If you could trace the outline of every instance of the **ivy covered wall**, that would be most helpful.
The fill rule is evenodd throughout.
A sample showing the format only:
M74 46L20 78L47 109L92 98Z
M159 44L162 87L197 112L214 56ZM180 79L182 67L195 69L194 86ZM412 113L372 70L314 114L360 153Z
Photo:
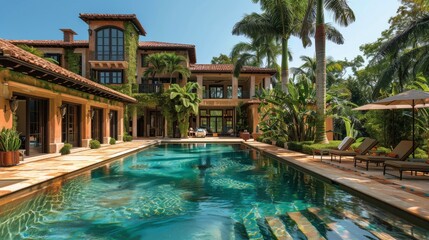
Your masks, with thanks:
M65 52L64 59L65 57L66 66L65 66L68 70L77 74L80 74L80 68L81 54L75 53L74 52L75 49L71 48L67 49L65 49L64 54Z

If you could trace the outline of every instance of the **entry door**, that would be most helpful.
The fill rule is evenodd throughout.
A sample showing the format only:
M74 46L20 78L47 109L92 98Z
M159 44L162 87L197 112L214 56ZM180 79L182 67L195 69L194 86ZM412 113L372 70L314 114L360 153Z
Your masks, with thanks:
M93 116L91 111L91 115L92 118L91 123L91 137L92 139L100 141L101 144L103 141L103 130L102 132L103 126L103 110L98 108L92 108L93 114Z
M110 137L113 138L118 139L118 115L117 111L111 111L110 126Z
M75 147L81 146L80 141L80 106L76 105L68 104L66 104L66 113L65 115L62 119L62 142L71 144Z

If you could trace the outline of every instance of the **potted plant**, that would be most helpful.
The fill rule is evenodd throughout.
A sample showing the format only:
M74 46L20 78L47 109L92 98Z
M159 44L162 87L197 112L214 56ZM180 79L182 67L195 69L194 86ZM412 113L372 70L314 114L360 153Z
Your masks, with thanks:
M19 135L16 130L3 128L0 132L0 166L4 167L17 165L19 162L19 151L18 151L21 145L21 141L19 137Z

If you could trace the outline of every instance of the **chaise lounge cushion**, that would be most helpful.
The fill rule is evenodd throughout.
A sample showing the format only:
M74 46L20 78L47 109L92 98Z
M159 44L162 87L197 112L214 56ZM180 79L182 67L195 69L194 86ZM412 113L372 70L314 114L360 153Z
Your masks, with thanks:
M330 153L331 155L346 156L353 156L366 154L367 152L377 144L377 142L375 139L369 138L365 138L365 139L359 146L355 151L347 151L335 150L331 150Z
M398 157L380 156L368 156L358 155L354 158L356 159L365 161L376 162L381 162L395 160L403 161L411 154L414 149L413 148L413 141L405 140L403 140L395 147L391 153L396 155ZM418 146L414 146L414 148L416 147Z
M407 170L411 170L415 171L419 170L424 171L429 171L429 164L424 162L417 162L399 161L388 161L384 164L387 166L400 169Z

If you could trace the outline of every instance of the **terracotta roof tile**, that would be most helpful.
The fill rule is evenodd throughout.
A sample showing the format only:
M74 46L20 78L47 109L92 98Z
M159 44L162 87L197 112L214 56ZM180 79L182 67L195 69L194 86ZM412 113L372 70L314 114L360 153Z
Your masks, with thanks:
M81 19L87 23L92 20L96 20L123 21L131 21L134 25L141 35L145 36L147 34L146 33L143 27L137 18L135 14L98 14L82 13L78 15Z
M86 40L75 40L72 42L66 42L62 40L8 40L11 44L18 45L23 44L36 47L73 47L88 47L89 45L88 41Z
M195 45L187 44L171 43L163 42L149 41L145 41L143 42L139 42L139 48L143 49L147 49L152 50L150 49L157 50L183 50L181 49L187 50L190 58L190 62L192 63L196 63L196 54Z
M125 102L135 103L137 101L135 99L129 96L113 90L107 87L90 80L72 72L65 69L57 65L30 53L18 47L3 39L0 39L0 56L15 59L26 63L32 66L32 67L36 67L47 73L54 74L74 83L80 84L108 95L117 97L118 98Z
M234 68L234 64L190 64L190 69L192 73L232 73ZM261 73L274 74L277 72L275 69L269 68L263 68L251 66L244 66L241 71L241 73Z

